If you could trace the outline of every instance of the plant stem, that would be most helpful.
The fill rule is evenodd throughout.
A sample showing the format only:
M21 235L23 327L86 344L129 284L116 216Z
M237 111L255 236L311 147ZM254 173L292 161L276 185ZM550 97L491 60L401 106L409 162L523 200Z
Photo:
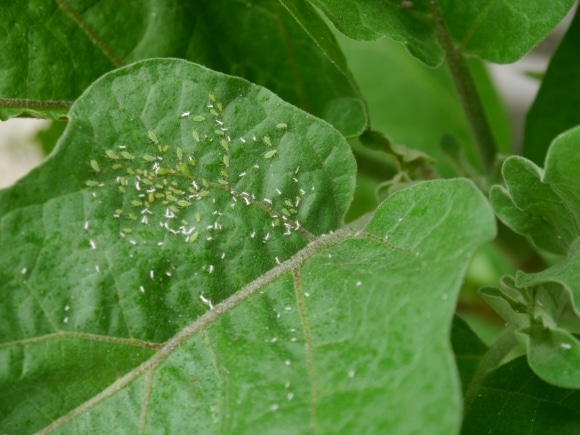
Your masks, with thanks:
M455 47L443 19L437 0L430 0L430 6L437 35L446 55L447 64L452 78L474 137L484 167L488 172L492 169L496 157L497 147L483 104L466 60L459 49Z
M489 348L481 360L470 385L465 394L464 401L464 410L468 409L482 387L487 374L499 366L512 349L516 346L517 342L514 326L509 326L498 336L493 344Z

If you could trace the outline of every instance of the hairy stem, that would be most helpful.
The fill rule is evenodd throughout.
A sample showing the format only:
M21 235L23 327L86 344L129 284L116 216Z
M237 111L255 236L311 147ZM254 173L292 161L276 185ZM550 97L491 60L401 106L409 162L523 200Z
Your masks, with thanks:
M445 52L447 64L465 113L471 128L481 159L486 170L492 170L497 151L497 146L487 116L470 70L465 59L459 49L456 48L447 29L439 8L437 0L429 0L430 7L439 40Z
M467 410L471 405L477 394L482 388L486 375L493 370L498 367L508 354L516 346L517 342L514 326L509 326L500 334L482 358L464 398L464 409Z

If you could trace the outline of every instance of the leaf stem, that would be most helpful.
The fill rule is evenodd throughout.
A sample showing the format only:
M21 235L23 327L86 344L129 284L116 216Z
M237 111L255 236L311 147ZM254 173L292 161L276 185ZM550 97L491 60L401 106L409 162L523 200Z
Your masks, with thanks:
M429 3L437 35L446 55L447 64L457 92L473 134L483 165L487 171L492 170L498 148L474 80L466 60L459 49L453 42L443 19L437 0L430 0Z
M470 407L477 394L482 388L486 375L499 366L500 364L516 345L517 341L515 334L515 326L511 325L506 328L501 333L483 356L475 373L471 383L465 394L464 401L464 412Z

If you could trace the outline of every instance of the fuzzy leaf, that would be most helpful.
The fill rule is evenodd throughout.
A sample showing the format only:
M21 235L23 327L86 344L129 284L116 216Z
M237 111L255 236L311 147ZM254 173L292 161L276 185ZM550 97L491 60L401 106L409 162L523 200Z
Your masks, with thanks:
M320 8L341 32L354 39L365 40L375 40L386 36L405 45L411 54L429 65L437 65L442 60L443 52L437 41L436 20L433 13L433 4L440 8L445 27L458 49L468 54L476 55L493 62L502 63L514 62L525 54L546 36L564 17L573 4L575 0L560 0L547 3L540 0L500 0L491 2L487 0L472 0L468 3L451 0L414 0L410 1L392 0L377 2L365 0L354 0L347 2L332 0L309 0L315 5Z
M0 251L0 283L4 301L0 307L0 425L6 432L77 431L208 433L338 432L390 430L395 433L416 432L426 427L438 433L453 433L460 427L461 396L448 338L459 285L475 248L494 237L495 223L488 203L471 182L459 180L429 182L392 194L365 227L339 229L354 190L355 164L347 143L333 127L284 102L265 89L180 60L149 60L112 72L93 84L71 109L71 121L52 156L13 187L0 192L0 245L13 248Z
M525 158L514 156L507 159L503 166L502 171L506 184L506 188L495 186L491 191L491 200L498 217L516 232L525 236L539 248L555 254L565 255L579 234L580 214L580 180L577 169L580 159L577 149L580 142L580 128L575 128L560 135L553 142L547 156L544 171Z
M529 365L538 376L550 384L564 388L580 388L580 342L569 331L577 331L580 326L580 279L579 274L580 266L578 242L572 248L569 257L542 272L529 274L519 271L515 280L510 277L503 277L500 288L485 288L480 291L483 298L508 322L516 327L516 336L526 347Z
M106 72L138 60L156 57L175 57L194 61L225 73L237 75L269 88L286 100L332 123L346 136L357 136L367 125L366 108L335 40L324 23L313 18L317 31L309 35L277 0L259 0L241 3L235 0L183 2L169 5L159 0L144 3L137 0L131 0L120 3L110 2L36 0L33 4L25 0L15 0L6 5L0 18L0 51L4 54L0 60L0 120L23 114L56 118L67 114L71 103L95 80ZM312 11L306 11L305 15L312 16ZM26 70L26 80L21 79Z

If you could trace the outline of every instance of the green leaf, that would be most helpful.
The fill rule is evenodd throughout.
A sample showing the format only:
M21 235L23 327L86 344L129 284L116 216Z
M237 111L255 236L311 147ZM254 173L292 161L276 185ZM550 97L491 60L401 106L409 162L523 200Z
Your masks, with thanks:
M0 424L6 432L58 431L101 431L238 433L371 431L415 432L427 427L439 434L458 430L461 410L459 386L452 362L449 331L457 294L470 257L478 246L494 237L495 223L487 200L466 180L434 181L395 193L379 209L365 228L339 228L354 191L355 163L346 141L333 127L284 102L264 88L180 60L150 60L109 73L90 87L71 109L71 120L53 155L13 187L0 192L0 245L13 247L0 253L1 312L0 321ZM290 220L283 211L297 196L301 198ZM149 203L149 193L164 195Z
M560 135L553 142L547 156L544 171L525 158L514 156L508 158L503 165L502 171L507 187L494 186L491 191L491 201L498 216L502 221L516 232L525 236L539 248L554 254L565 255L579 234L580 210L580 180L577 169L580 162L577 148L580 141L580 128L575 128Z
M453 320L451 335L451 341L461 380L462 388L464 394L469 387L481 360L488 348L473 331L465 321L456 315Z
M353 39L366 40L375 40L385 36L404 44L412 55L429 65L437 65L443 57L443 51L437 41L438 33L438 20L442 19L444 31L449 33L457 49L468 54L476 55L493 62L502 63L514 62L525 54L546 36L564 17L573 4L575 0L561 0L547 3L538 1L518 0L500 0L491 2L487 0L473 0L468 3L451 0L417 0L409 1L391 0L380 2L356 0L347 3L334 0L309 0L315 5L320 8L341 32ZM435 8L440 8L442 17L437 17L433 12Z
M464 434L518 434L528 433L559 434L577 434L580 430L580 396L578 390L565 389L552 386L541 380L530 370L524 356L503 365L487 375L484 385L475 397L470 407L466 409L462 430Z
M425 153L437 162L436 170L443 176L450 177L461 175L455 170L439 147L439 140L443 135L452 134L458 137L473 165L479 164L474 142L455 89L445 67L429 68L408 55L404 48L386 39L370 43L350 40L341 35L336 35L348 60L351 69L367 102L373 129L387 134L394 142ZM504 146L502 150L508 152L506 134L507 117L500 115L505 112L498 99L491 97L494 93L490 89L488 76L484 72L480 62L474 61L469 63L477 81L478 87L489 96L486 100L488 113L495 113L493 127L497 138Z
M518 272L515 280L509 276L502 279L500 288L486 288L481 290L482 297L507 321L516 327L516 336L526 347L529 364L536 374L545 381L564 388L580 388L580 342L569 331L580 331L580 288L579 284L580 256L577 243L572 248L570 255L562 261L539 273L529 274Z
M557 135L566 130L580 124L580 66L578 62L580 55L580 47L577 42L580 38L580 13L577 9L574 19L556 51L553 55L536 97L527 115L523 145L523 155L538 165L542 164L547 153L550 143Z
M70 105L91 83L107 71L138 60L155 57L176 57L194 61L223 72L240 76L270 89L286 100L332 123L346 136L357 136L367 125L366 108L336 42L325 24L307 7L301 7L302 16L318 30L308 33L277 0L260 0L253 3L242 3L232 0L216 2L210 1L182 2L169 6L162 1L144 2L132 0L121 4L104 2L89 5L82 2L39 0L30 5L25 0L18 0L5 7L0 22L0 48L5 66L0 74L0 120L23 113L38 116L58 117L66 115ZM26 71L27 80L22 80L22 71Z

